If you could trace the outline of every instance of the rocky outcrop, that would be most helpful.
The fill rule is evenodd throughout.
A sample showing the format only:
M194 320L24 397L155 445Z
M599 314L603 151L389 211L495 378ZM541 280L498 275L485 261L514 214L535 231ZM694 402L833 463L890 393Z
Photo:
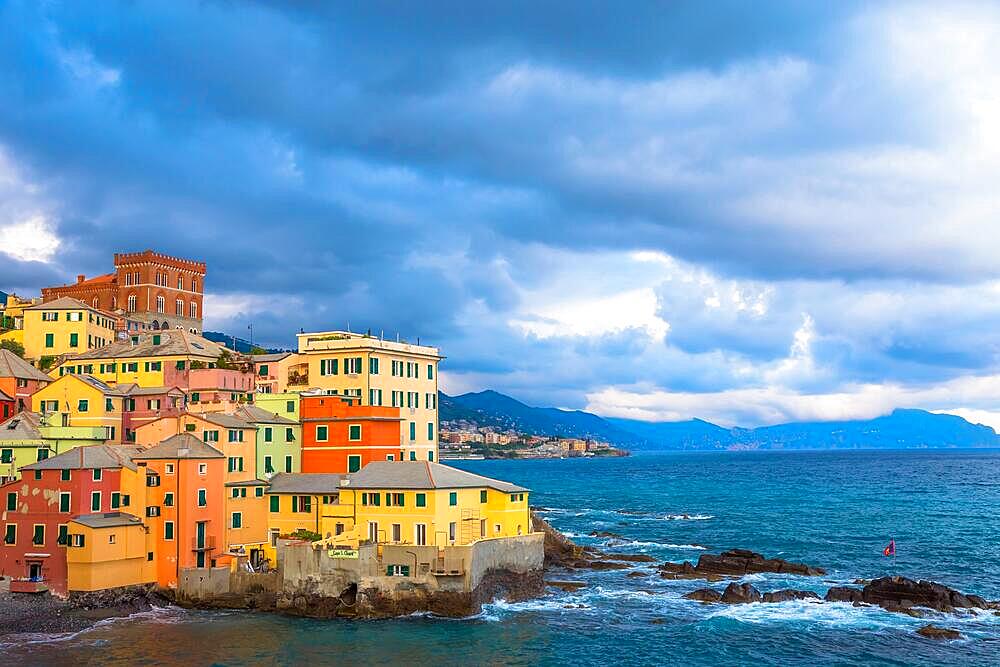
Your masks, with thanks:
M701 588L683 595L682 598L698 601L704 603L716 603L721 601L722 595L721 593L713 589L707 588Z
M642 563L653 563L657 561L657 559L646 554L607 553L603 555L602 558L619 561Z
M149 610L155 607L163 607L172 602L154 585L143 585L86 592L75 592L70 595L68 601L70 608L86 611L96 611L102 613L113 611L113 616L122 616Z
M754 586L748 583L741 584L734 582L728 585L722 594L720 601L726 604L746 604L762 601L762 595Z
M928 624L917 630L917 634L927 638L939 640L955 640L964 638L961 633L953 629L943 628L932 624Z
M603 538L607 538L623 540L625 539L623 536L617 533L609 531L592 531L588 534L590 537Z
M574 592L580 589L587 587L587 583L580 581L547 580L546 580L545 585L550 587L557 588L565 592Z
M755 573L775 573L808 576L819 576L825 574L824 569L776 558L770 559L749 550L735 549L717 555L709 554L701 555L696 565L686 562L680 564L667 562L658 567L662 577L668 579L706 579L726 577L737 577Z
M764 593L762 597L762 602L769 603L778 603L796 600L810 599L811 600L820 600L820 597L815 592L802 590L788 589Z
M995 607L994 603L989 602L979 596L966 594L938 583L926 581L918 581L898 576L892 576L873 580L860 589L849 587L835 587L830 589L825 597L825 601L861 603L876 605L890 611L919 616L919 612L914 608L926 608L944 612L951 612L957 609L990 609Z

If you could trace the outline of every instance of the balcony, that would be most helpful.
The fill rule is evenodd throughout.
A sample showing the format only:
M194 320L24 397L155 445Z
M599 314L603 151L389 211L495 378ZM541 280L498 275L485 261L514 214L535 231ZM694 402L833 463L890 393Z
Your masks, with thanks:
M22 579L20 580L12 580L10 583L10 592L15 593L30 593L34 594L48 592L48 588L44 581L35 581L27 579Z
M204 552L211 551L216 549L216 536L206 536L199 545L198 537L192 538L192 550L197 552L201 551Z

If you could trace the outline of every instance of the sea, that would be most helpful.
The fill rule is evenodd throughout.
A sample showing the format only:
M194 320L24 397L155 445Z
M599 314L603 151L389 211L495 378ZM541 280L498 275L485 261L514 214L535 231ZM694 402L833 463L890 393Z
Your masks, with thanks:
M457 620L421 615L386 621L304 620L260 613L160 610L104 623L76 635L28 637L0 646L3 665L297 665L344 664L393 665L1000 665L1000 617L988 612L918 619L869 607L803 601L735 606L703 605L680 597L705 582L661 580L651 566L627 571L575 572L566 577L588 584L573 594L554 590L541 599L516 603L496 601L476 616ZM531 501L553 525L579 543L678 562L733 547L827 568L828 575L816 578L761 574L743 578L762 591L791 587L824 593L828 587L891 574L934 580L991 599L1000 599L1000 450L862 451L769 452L641 452L625 458L456 462L463 469L525 485L533 490ZM914 632L928 621L961 631L963 640L926 640ZM894 559L882 555L891 538L898 548ZM617 533L621 538L590 537L594 531ZM629 571L646 572L648 577L627 577Z

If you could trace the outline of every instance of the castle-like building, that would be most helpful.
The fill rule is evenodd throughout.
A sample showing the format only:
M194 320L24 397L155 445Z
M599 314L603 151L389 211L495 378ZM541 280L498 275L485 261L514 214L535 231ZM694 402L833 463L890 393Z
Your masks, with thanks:
M46 303L64 297L74 298L93 308L112 313L122 311L129 320L141 322L151 329L182 329L201 334L202 328L204 284L207 265L203 262L173 257L149 250L133 253L115 253L114 258L115 272L90 278L78 274L76 284L42 288L42 300Z

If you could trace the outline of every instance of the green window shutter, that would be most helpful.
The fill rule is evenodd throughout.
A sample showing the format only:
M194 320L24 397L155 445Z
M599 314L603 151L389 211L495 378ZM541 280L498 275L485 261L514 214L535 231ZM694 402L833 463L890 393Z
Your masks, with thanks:
M272 440L272 428L268 427L267 426L264 430L264 441L267 442L271 442Z
M8 511L16 511L17 505L17 492L9 492L7 495L7 504L6 506Z
M348 463L349 473L358 472L361 467L361 456L355 455L350 455L348 458Z
M164 527L164 539L168 540L172 540L174 537L174 526L173 522L165 522Z
M485 490L481 490L480 495L480 502L482 503L486 503L487 501L488 496L488 492Z
M69 343L70 347L78 347L79 339L78 334L74 333L70 333Z
M94 513L100 511L100 497L99 493L92 493L91 504L91 508Z
M45 347L50 348L54 347L54 334L50 333L45 333Z
M58 526L57 544L64 546L67 544L68 536L68 526L64 524Z
M177 360L175 364L175 368L178 370L184 370L185 368L185 361L183 360Z
M457 504L457 492L450 492L449 495L449 505L452 506L456 506Z
M293 413L294 411L294 401L287 401L286 404L286 412Z
M292 512L295 513L299 511L299 497L293 495L292 498Z
M276 495L272 495L269 500L270 506L270 512L279 512L280 506L280 497Z
M417 493L416 496L415 503L416 507L426 507L426 493Z

